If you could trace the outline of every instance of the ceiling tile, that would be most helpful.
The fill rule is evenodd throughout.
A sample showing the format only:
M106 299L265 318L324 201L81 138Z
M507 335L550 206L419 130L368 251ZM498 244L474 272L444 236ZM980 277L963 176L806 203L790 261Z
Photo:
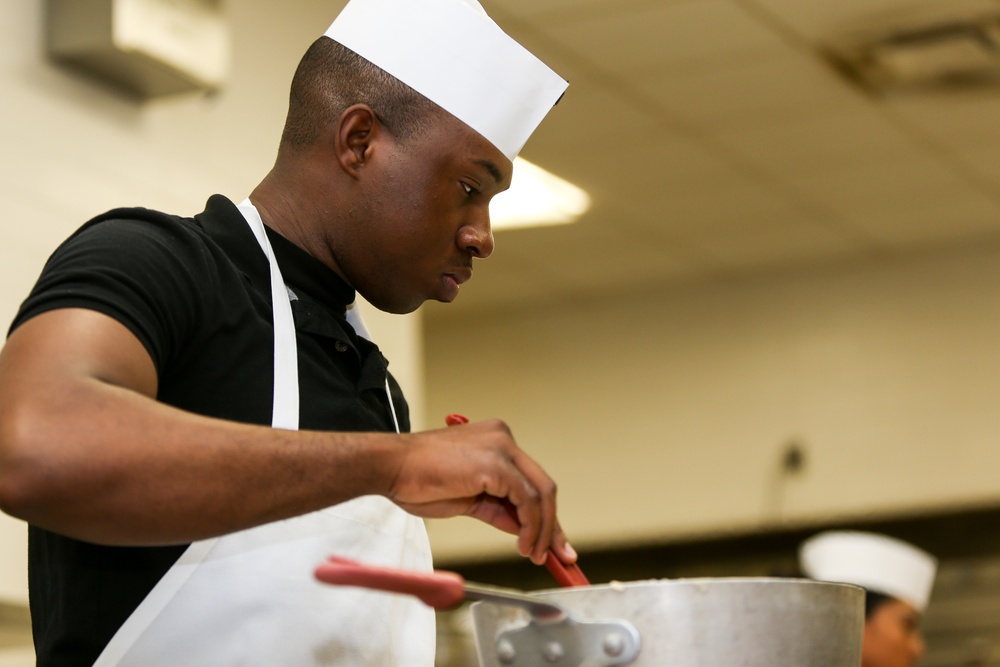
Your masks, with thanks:
M780 47L680 71L666 69L651 75L632 77L632 84L657 103L678 115L705 126L721 123L732 125L755 122L764 119L779 122L806 113L813 113L837 105L854 102L860 94L852 88L823 61L786 47Z
M501 231L496 234L496 250L487 260L476 260L474 279L463 286L461 295L454 305L444 309L433 307L427 310L430 319L458 318L488 309L504 309L570 299L603 298L613 292L639 285L666 284L679 280L688 280L719 272L723 266L665 232L636 222L628 210L617 210L616 215L602 215L569 225Z
M972 139L951 142L949 146L953 159L959 163L980 182L1000 196L1000 161L997 157L1000 153L1000 133L994 136L984 140Z
M633 6L637 4L649 4L650 0L546 0L542 2L535 0L479 0L483 6L491 16L498 19L504 14L508 13L522 17L531 18L543 26L546 19L550 20L587 13L603 15L619 11L624 7ZM676 2L685 0L672 0Z
M817 112L787 116L761 118L758 123L715 124L712 131L719 141L748 160L765 168L777 177L822 171L845 162L866 161L892 151L901 151L913 145L913 139L902 132L878 110L860 101L849 104L833 105Z
M632 77L659 70L668 65L690 64L703 60L779 46L783 41L741 8L725 0L701 0L697 2L670 2L638 7L624 7L615 14L597 19L564 20L544 25L545 33L584 60L610 76L626 75Z
M912 244L924 245L941 242L946 247L948 243L996 237L1000 230L1000 209L989 200L981 196L966 197L954 196L931 198L925 201L919 200L893 206L884 205L877 202L866 202L855 205L852 210L845 209L845 216L852 216L856 224L880 236L890 246L902 251Z
M530 234L511 233L504 238L498 238L498 247L545 269L545 274L555 280L560 290L568 294L615 289L625 285L664 281L697 272L700 256L692 253L679 241L659 231L637 226L627 211L622 211L615 221L585 221L562 230L556 227L536 230Z
M789 27L816 44L835 41L840 37L869 29L901 24L923 17L934 17L985 11L995 11L998 6L991 0L838 0L834 2L791 0L752 0L753 4L771 15L778 22ZM747 0L733 0L738 3Z
M552 21L586 17L589 21L634 9L659 4L688 2L692 0L546 0L542 2L535 0L479 0L490 16L498 17L508 13L530 19L537 25L544 26L548 21Z
M729 178L734 172L733 167L710 147L669 130L656 127L637 127L616 125L615 134L606 135L596 131L594 140L548 151L545 140L530 144L537 152L526 151L525 156L585 189L593 197L595 209L605 202L614 202L615 206L600 213L614 216L624 208L654 205L672 192L688 192Z
M847 222L867 231L883 241L903 244L951 239L1000 232L1000 205L995 197L978 190L937 160L912 150L886 152L880 159L846 161L821 172L804 174L794 182L809 196L843 215Z
M667 198L663 202L663 217L655 221L647 219L646 224L654 225L673 236L701 249L708 256L724 262L737 262L741 267L756 261L791 260L796 250L802 252L804 257L827 256L839 253L852 253L864 249L864 240L848 228L842 227L836 219L820 215L782 188L734 174L722 181Z
M626 137L660 131L655 117L631 104L618 93L590 80L572 80L564 97L545 119L528 142L522 155L531 161L533 153L571 151L596 146L606 148Z
M1000 116L1000 85L977 91L957 92L917 93L887 96L883 103L902 119L928 135L944 141L969 139L989 141L998 135L998 120Z
M748 217L731 216L707 222L695 223L692 233L701 247L727 269L747 270L772 268L776 266L797 266L823 260L860 256L870 250L855 239L853 233L844 233L840 228L814 219L791 207L777 206L769 212L759 211Z

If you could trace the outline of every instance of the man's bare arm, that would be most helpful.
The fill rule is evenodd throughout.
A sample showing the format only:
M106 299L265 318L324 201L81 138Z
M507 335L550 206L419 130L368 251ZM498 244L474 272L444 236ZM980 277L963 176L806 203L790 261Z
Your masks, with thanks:
M293 432L200 416L156 402L157 372L145 348L128 329L110 317L85 309L61 309L42 314L24 323L11 335L0 355L0 508L45 529L93 542L130 545L184 543L302 514L364 495L381 494L419 516L440 517L469 514L519 536L519 550L539 563L551 543L568 563L575 558L555 520L555 485L534 461L519 449L503 422L495 421L401 436L385 433ZM517 507L520 526L512 522L494 498L507 498Z

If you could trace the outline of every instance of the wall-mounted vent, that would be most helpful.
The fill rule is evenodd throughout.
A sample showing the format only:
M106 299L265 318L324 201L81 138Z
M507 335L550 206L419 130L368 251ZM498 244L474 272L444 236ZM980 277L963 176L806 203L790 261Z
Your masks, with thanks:
M150 98L184 92L218 89L224 83L229 67L229 33L223 10L224 0L47 0L47 45L49 54L57 61L88 72L140 98Z

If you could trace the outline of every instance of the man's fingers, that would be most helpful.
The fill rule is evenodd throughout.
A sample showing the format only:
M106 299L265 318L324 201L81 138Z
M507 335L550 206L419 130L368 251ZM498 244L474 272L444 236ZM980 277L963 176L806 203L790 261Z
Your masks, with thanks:
M514 535L519 535L521 531L521 524L518 518L516 510L506 499L501 499L485 494L481 494L468 513L468 515L485 522L504 532Z
M553 538L552 549L561 562L568 565L575 563L578 559L578 555L574 548L569 543L560 526L557 526L556 532Z
M517 507L523 530L519 536L519 547L522 554L527 555L537 564L543 563L558 525L556 515L556 484L533 459L520 452L513 462L524 479L524 500L512 496L511 500Z

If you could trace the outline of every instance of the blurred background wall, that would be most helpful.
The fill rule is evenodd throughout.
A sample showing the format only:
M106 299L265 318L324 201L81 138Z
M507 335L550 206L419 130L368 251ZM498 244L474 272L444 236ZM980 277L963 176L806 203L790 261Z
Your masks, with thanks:
M753 278L728 286L623 293L611 303L575 304L470 321L461 327L429 328L426 333L429 419L455 411L477 418L503 416L523 443L560 482L561 519L568 533L582 549L740 531L995 505L1000 494L995 471L1000 462L1000 412L991 408L1000 389L1000 255L984 252L808 275ZM492 554L509 539L457 522L434 522L440 555L460 557L472 549Z

